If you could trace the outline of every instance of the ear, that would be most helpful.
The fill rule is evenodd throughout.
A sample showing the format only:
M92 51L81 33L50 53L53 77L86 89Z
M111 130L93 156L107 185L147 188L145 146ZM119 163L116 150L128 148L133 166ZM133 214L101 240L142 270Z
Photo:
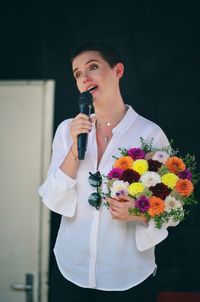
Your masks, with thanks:
M121 63L117 63L115 67L116 71L116 75L118 79L119 77L119 79L123 76L124 72L124 65Z

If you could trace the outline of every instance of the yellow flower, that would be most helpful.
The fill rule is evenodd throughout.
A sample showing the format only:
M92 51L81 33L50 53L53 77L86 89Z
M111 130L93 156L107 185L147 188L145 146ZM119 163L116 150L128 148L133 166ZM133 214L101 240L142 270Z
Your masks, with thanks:
M173 173L168 173L166 174L161 177L162 183L163 183L169 187L171 189L173 189L175 186L179 178L178 176Z
M132 166L133 170L134 170L140 174L141 175L145 173L148 169L148 162L146 160L142 159L137 159L139 160L134 161Z
M136 182L128 186L128 193L133 196L134 196L139 193L142 193L143 192L145 187L144 186L142 183Z

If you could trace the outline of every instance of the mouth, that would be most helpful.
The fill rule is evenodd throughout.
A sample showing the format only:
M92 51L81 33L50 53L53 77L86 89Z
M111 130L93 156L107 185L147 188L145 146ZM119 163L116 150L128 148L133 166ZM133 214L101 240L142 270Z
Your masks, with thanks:
M96 86L93 86L86 90L89 92L92 92L98 88L97 84Z

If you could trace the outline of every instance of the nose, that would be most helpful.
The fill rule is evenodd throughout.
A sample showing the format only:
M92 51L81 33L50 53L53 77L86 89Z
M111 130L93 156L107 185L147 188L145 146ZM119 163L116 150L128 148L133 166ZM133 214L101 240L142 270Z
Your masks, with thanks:
M86 75L85 75L83 79L83 84L84 84L88 83L92 81L92 78Z

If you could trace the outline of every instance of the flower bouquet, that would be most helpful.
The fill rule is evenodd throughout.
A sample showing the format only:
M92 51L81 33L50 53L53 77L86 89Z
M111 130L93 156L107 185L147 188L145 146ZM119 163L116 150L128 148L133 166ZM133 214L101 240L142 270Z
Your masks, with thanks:
M113 198L123 195L128 195L134 199L135 207L129 209L129 215L145 215L148 221L154 220L156 228L160 229L164 225L170 222L175 224L184 219L184 215L188 213L187 206L192 204L196 204L197 202L194 196L194 187L199 179L199 173L196 172L196 164L194 155L187 154L184 159L177 156L178 151L172 148L172 143L167 147L159 149L153 146L153 138L149 143L141 137L141 147L127 150L123 148L119 148L121 156L117 157L113 156L115 160L113 167L106 177L107 192L106 196Z

